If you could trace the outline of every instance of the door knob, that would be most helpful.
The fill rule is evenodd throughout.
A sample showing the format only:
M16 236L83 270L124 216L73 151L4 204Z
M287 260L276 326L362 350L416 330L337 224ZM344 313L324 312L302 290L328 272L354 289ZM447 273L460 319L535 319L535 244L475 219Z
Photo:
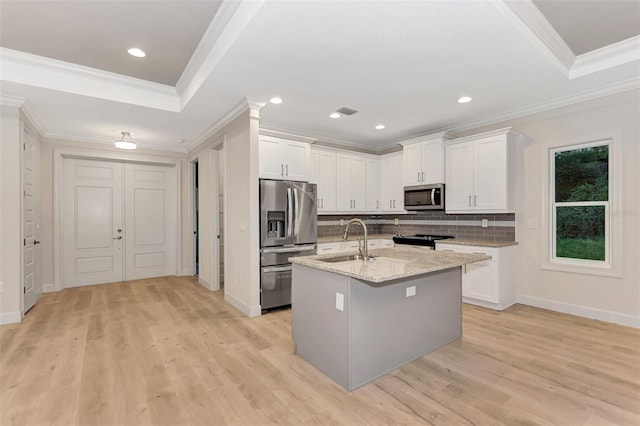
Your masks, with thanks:
M40 241L36 240L34 240L34 245L40 244Z
M113 238L115 240L121 240L122 238L122 236L118 236Z
M117 229L117 232L120 233L122 232L122 229Z

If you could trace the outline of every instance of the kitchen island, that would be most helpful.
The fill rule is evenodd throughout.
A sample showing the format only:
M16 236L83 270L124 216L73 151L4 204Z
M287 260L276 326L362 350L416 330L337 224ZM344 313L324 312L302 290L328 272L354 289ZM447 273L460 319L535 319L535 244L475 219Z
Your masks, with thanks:
M353 254L345 254L298 257L290 259L293 265L292 301L292 335L298 355L349 391L353 390L406 363L461 337L461 280L462 268L466 264L489 259L486 255L439 252L422 247L408 246L370 251L375 257L373 261L353 260Z

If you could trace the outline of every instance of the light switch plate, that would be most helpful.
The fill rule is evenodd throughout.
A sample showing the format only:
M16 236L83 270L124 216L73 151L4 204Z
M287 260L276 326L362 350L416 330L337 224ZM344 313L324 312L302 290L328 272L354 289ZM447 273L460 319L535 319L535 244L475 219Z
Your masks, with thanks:
M336 292L336 309L340 311L344 311L344 296L342 293Z
M396 218L394 220L394 225L399 225L399 220L400 219Z
M416 287L414 286L410 286L406 288L406 297L411 297L416 295Z
M482 219L481 226L481 227L486 228L488 227L488 219Z

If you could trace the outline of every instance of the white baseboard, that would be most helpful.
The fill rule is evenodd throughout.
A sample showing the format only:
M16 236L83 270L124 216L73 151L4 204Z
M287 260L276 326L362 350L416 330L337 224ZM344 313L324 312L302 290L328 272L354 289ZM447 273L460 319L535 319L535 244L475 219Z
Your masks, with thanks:
M43 293L47 293L54 292L58 291L55 288L55 284L51 283L49 284L43 284L42 289Z
M0 313L0 325L3 325L16 323L20 323L22 319L22 313L19 311L15 312Z
M224 298L226 302L227 302L238 309L246 315L252 317L260 316L262 312L260 305L254 306L250 306L245 304L225 290Z
M578 305L555 301L531 296L519 295L517 298L517 303L555 311L574 315L603 321L632 327L636 328L640 328L640 316L625 314Z
M200 284L204 287L210 290L211 290L211 284L205 279L200 276L198 276L198 280L199 284Z
M182 270L179 274L178 276L186 276L193 275L189 270L185 268L186 269L182 269Z

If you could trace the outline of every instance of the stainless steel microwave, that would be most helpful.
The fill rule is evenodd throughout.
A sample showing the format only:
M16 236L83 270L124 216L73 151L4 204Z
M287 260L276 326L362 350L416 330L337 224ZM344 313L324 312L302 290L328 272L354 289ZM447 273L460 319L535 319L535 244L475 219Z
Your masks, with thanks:
M404 208L409 211L430 210L444 210L445 206L445 197L444 184L430 184L424 185L408 186L404 188Z

